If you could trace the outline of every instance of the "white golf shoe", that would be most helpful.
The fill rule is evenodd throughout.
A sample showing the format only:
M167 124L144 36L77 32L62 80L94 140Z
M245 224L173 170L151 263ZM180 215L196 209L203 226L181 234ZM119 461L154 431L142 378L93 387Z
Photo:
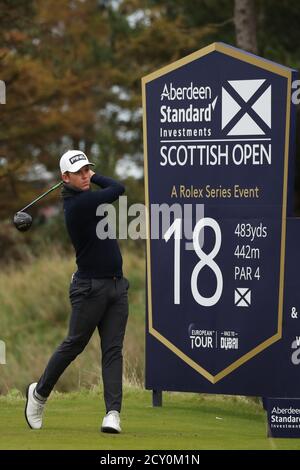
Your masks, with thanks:
M27 399L25 409L25 417L28 424L30 428L35 429L41 429L42 425L42 420L44 407L46 402L44 404L36 398L35 399L34 392L37 383L31 383L27 389L26 395Z
M112 410L107 413L103 419L102 425L101 427L101 431L107 433L119 433L121 432L120 421L120 416L118 411Z

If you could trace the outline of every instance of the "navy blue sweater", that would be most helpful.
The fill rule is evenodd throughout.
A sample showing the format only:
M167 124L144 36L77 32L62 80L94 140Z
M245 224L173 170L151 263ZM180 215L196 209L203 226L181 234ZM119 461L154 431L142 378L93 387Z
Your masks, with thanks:
M98 238L96 232L96 227L102 217L96 215L97 207L101 204L114 202L125 190L123 185L110 178L96 174L91 177L91 182L103 188L95 191L83 191L73 188L66 184L63 185L62 195L64 200L64 210L66 226L76 253L76 262L78 267L77 276L81 278L103 278L117 276L122 276L122 258L117 240L108 238L103 240Z

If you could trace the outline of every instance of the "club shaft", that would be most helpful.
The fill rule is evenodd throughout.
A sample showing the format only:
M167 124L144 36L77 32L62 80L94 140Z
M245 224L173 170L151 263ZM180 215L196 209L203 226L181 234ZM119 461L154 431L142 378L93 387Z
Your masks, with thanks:
M61 181L55 185L47 191L34 200L19 211L19 212L23 212L24 211L33 205L41 199L47 195L51 192L59 187L64 183Z

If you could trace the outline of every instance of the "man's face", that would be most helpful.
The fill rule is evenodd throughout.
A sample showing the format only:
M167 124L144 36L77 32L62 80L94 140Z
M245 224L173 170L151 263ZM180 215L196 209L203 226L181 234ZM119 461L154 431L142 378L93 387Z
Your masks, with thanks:
M86 165L76 172L73 173L69 172L62 175L62 178L64 182L84 191L89 189L90 187L90 169L88 165Z

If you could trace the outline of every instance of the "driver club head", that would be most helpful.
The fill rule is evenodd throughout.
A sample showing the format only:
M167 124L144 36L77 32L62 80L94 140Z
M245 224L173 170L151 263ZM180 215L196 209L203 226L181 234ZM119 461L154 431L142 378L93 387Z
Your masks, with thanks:
M14 216L14 217L13 221L15 226L19 231L24 232L30 229L30 228L32 224L32 218L29 214L25 212L19 211Z

